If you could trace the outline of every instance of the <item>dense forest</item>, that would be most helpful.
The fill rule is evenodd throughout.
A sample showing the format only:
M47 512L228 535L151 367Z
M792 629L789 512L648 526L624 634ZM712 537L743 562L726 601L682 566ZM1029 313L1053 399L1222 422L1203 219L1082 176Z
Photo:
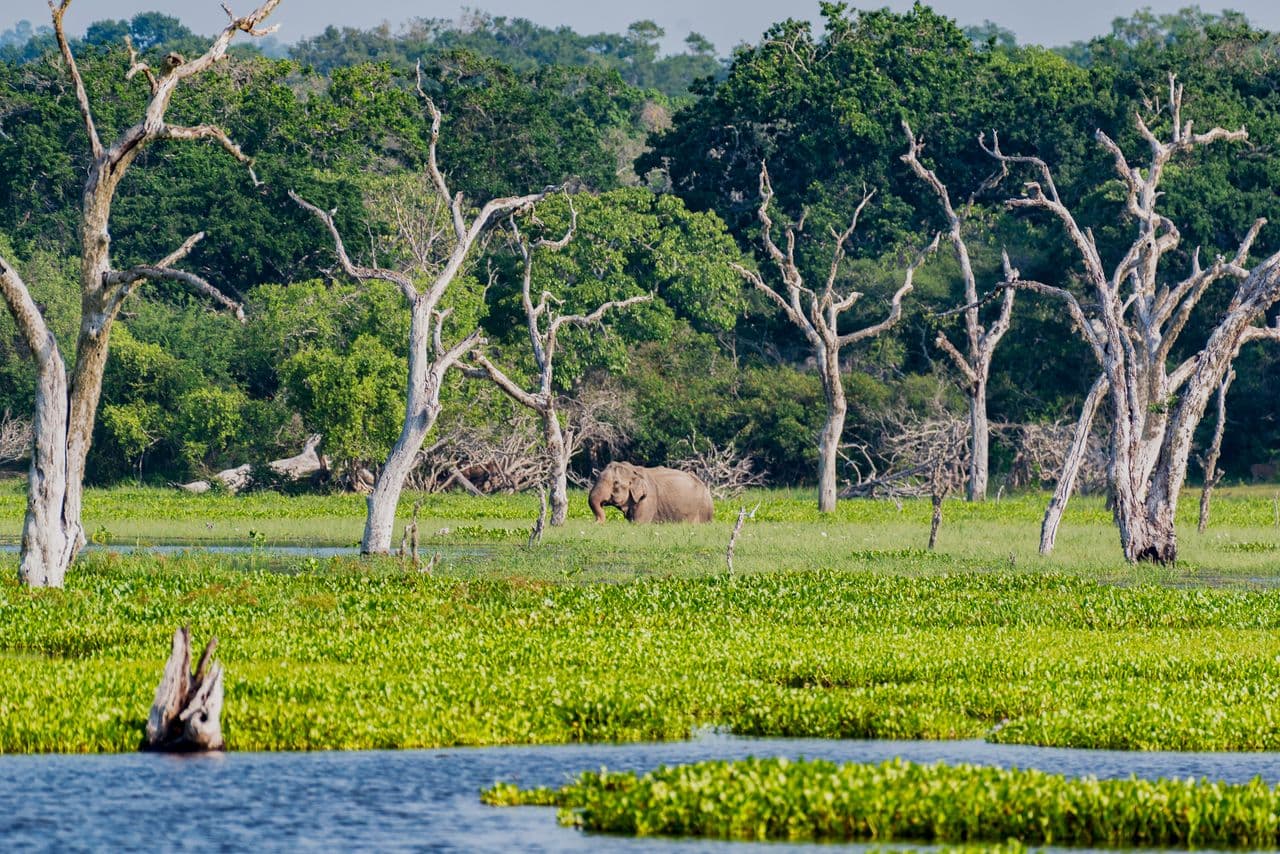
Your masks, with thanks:
M1233 13L1134 14L1092 41L1053 49L1020 44L996 24L966 29L920 5L903 14L823 4L824 27L784 20L724 59L696 32L677 55L660 54L661 28L640 20L623 33L587 35L479 13L458 22L416 20L399 29L332 29L291 46L270 39L237 41L228 60L177 92L170 109L174 121L216 121L254 162L252 174L218 146L159 140L145 150L118 189L110 231L118 266L150 263L198 232L205 235L182 263L244 306L244 318L161 281L128 297L114 331L87 473L90 482L187 482L229 467L287 456L318 432L338 482L384 461L404 418L408 311L394 285L344 276L325 226L289 198L290 190L329 211L360 264L389 263L406 254L396 229L438 192L425 176L433 137L419 88L440 109L439 164L453 190L472 203L561 185L520 227L547 242L575 223L574 239L531 266L532 286L566 315L647 293L652 299L562 334L553 390L582 429L573 469L583 475L615 456L658 464L731 449L775 485L813 483L816 439L825 419L823 382L803 333L735 269L773 273L760 233L760 163L768 162L775 217L796 221L795 270L809 282L827 278L833 239L873 189L837 270L842 287L866 293L842 321L849 330L883 318L909 264L946 223L936 197L905 162L904 119L925 144L921 156L959 203L974 195L964 223L984 315L994 312L1003 248L1026 279L1056 280L1080 266L1067 237L1048 222L1004 209L1020 181L991 186L996 164L978 141L996 131L1004 151L1037 156L1053 166L1061 195L1091 227L1103 254L1123 254L1129 234L1113 160L1092 135L1101 128L1129 152L1144 146L1132 116L1158 106L1176 72L1195 126L1248 127L1249 144L1200 149L1165 176L1163 205L1183 233L1175 267L1234 252L1256 218L1273 214L1280 177L1280 39ZM0 254L16 261L60 340L74 340L79 318L80 201L88 154L78 104L50 30L25 24L0 35ZM885 439L908 419L963 414L966 397L938 336L960 344L965 290L955 256L939 250L920 267L895 327L840 354L849 412L840 441L867 452L840 465L886 465ZM1098 373L1059 301L1023 294L992 362L988 391L991 422L1004 426L1072 422ZM128 51L159 68L169 57L198 56L210 42L168 16L152 13L92 24L74 50L107 139L137 120L150 97ZM488 358L524 383L536 379L521 302L521 243L506 223L493 227L447 296L446 338L480 325ZM541 436L516 403L469 370L447 374L440 426L429 450L456 460L529 453ZM1280 349L1261 342L1240 350L1221 456L1230 476L1244 476L1280 449ZM28 417L36 377L26 344L8 315L0 315L0 413ZM1017 454L1010 429L993 435L993 481L1011 475ZM1187 326L1204 334L1225 309L1229 290L1208 295ZM1260 257L1280 249L1280 230L1263 229L1252 249ZM427 487L445 482L429 455L419 475Z

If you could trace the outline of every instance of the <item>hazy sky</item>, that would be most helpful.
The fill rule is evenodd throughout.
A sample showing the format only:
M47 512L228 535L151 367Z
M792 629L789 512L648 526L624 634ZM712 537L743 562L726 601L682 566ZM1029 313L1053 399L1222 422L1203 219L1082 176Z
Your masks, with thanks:
M644 0L626 3L596 0L434 0L284 0L272 20L280 24L279 38L287 43L316 33L328 25L369 27L386 21L396 25L412 17L457 18L464 5L499 15L526 17L545 25L568 25L581 32L622 31L632 20L651 18L668 31L667 49L676 49L689 31L699 31L714 42L722 54L741 41L755 41L769 24L786 16L818 18L818 0L790 4L755 0ZM967 25L990 19L1014 31L1022 42L1058 45L1107 32L1112 18L1146 5L1159 13L1190 5L1192 0L982 0L934 0L933 7ZM80 30L89 22L105 18L127 18L140 11L157 10L179 17L196 32L213 33L226 19L217 0L75 0L68 16L69 29ZM1198 5L1211 12L1229 8L1244 12L1258 26L1280 30L1280 3L1275 0L1236 0L1226 3L1203 0ZM0 0L0 31L25 18L35 23L48 23L46 0ZM256 0L232 0L227 4L238 13L252 9ZM899 11L910 8L911 0L891 0L886 4ZM881 0L851 3L865 9L887 5Z

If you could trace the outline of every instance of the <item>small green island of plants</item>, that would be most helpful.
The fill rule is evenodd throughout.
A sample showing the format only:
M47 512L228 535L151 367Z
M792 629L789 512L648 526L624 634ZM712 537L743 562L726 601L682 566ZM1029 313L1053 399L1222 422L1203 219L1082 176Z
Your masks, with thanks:
M834 841L916 841L932 843L1002 843L1009 839L1032 845L1280 848L1280 791L1257 780L1239 786L1192 780L1120 780L1076 779L1030 770L890 761L880 764L837 764L821 761L754 758L731 762L715 761L658 769L649 773L587 772L564 788L523 790L501 783L483 793L484 802L499 806L524 805L559 806L561 822L595 832L645 836L687 836L743 840Z

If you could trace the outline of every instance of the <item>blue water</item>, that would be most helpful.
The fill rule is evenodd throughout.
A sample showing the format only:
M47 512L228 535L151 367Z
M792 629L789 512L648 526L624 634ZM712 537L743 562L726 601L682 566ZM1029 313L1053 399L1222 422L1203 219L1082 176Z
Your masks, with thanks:
M838 761L877 762L897 756L920 762L972 763L1035 768L1073 776L1124 777L1190 777L1242 782L1259 775L1272 784L1280 783L1280 753L1140 753L999 745L978 741L925 742L752 739L708 733L692 741L653 744L475 748L438 750L299 753L233 753L212 756L102 755L0 756L0 850L15 851L215 850L220 851L340 850L545 851L722 851L744 845L693 840L638 840L587 835L558 825L552 808L489 808L478 801L479 790L497 781L514 781L524 786L559 785L586 769L648 770L664 764L754 755L822 758Z

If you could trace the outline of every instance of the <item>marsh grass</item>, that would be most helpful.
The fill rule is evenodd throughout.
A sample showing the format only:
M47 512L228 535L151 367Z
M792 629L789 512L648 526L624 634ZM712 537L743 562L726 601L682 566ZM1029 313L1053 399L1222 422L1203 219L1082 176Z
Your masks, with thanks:
M0 585L0 751L121 751L135 748L174 625L191 625L199 637L217 634L228 673L224 731L232 749L324 749L677 739L709 724L752 735L920 738L988 737L1002 741L1140 749L1280 749L1280 592L1109 585L1065 574L920 570L937 557L915 552L875 559L895 571L852 569L741 574L656 574L622 583L590 583L519 572L521 551L500 578L464 565L434 576L407 571L396 561L313 560L281 572L235 567L217 557L91 554L77 567L66 590L33 591L20 588L10 573Z
M17 586L11 552L0 586L0 752L133 750L175 625L220 636L229 678L224 730L233 749L367 748L683 738L707 724L756 735L923 738L986 737L1002 741L1134 749L1280 749L1280 595L1274 545L1268 496L1224 495L1214 514L1227 526L1184 537L1185 564L1166 569L1126 567L1100 502L1079 501L1052 559L1034 555L1040 501L1034 495L981 506L953 505L938 553L921 550L928 526L928 503L845 502L834 517L818 519L809 496L769 491L738 542L735 577L725 575L723 556L736 505L721 505L715 523L703 526L631 526L615 518L602 527L585 520L581 494L574 496L574 518L532 550L520 545L535 504L526 497L433 497L423 547L443 554L432 575L414 572L399 561L270 554L290 526L305 523L333 535L339 524L359 525L358 498L260 495L187 497L154 490L91 491L87 511L110 536L134 523L156 531L213 524L262 533L245 555L86 553L62 591L28 591ZM0 495L11 531L20 524L21 494Z

